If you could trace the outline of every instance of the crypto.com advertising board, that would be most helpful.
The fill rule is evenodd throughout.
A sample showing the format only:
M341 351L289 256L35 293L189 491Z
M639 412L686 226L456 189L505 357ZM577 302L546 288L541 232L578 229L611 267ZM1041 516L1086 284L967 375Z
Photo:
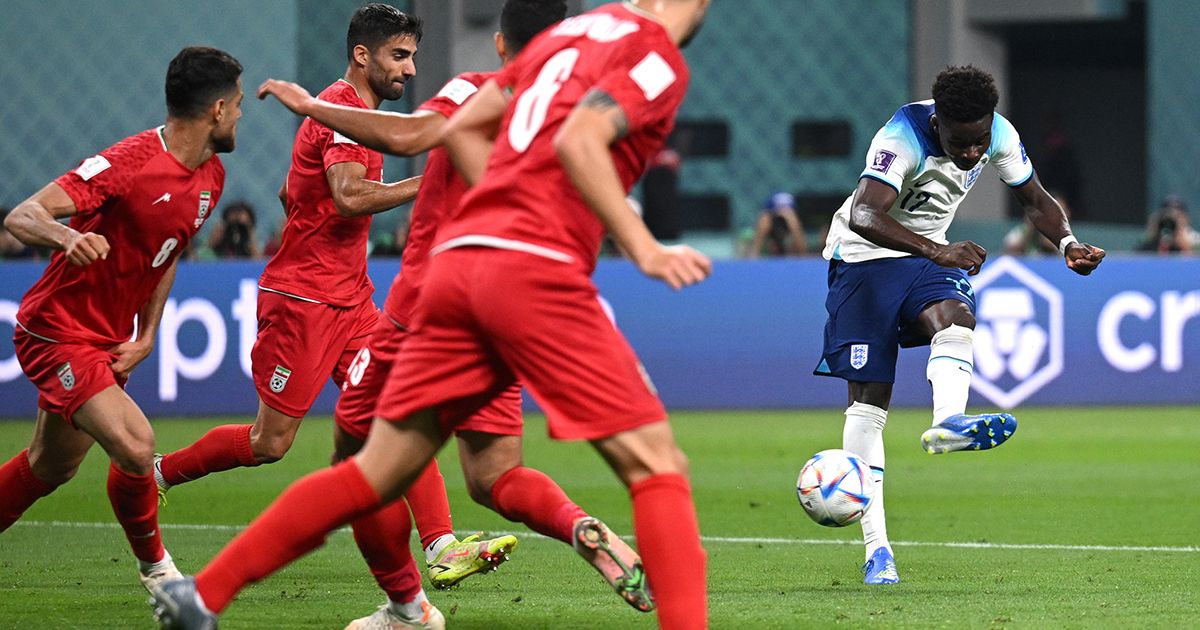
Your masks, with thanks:
M972 279L977 305L972 409L1013 408L1022 405L1200 403L1200 260L1112 256L1090 277L1075 276L1057 258L993 259ZM846 400L845 385L837 379L812 376L821 351L827 264L817 258L774 261L723 261L706 283L678 292L644 278L625 261L601 261L594 278L667 405L679 409L843 407ZM256 334L255 305L261 263L181 263L175 287L165 309L156 350L133 374L127 389L150 416L253 414L257 404L250 375L250 351ZM10 343L19 299L41 272L42 264L3 262L0 287L0 418L33 417L37 394L21 372ZM925 377L926 348L901 351L893 406L929 407L930 397ZM371 260L379 301L398 267L396 261ZM312 412L331 413L336 390L328 386Z

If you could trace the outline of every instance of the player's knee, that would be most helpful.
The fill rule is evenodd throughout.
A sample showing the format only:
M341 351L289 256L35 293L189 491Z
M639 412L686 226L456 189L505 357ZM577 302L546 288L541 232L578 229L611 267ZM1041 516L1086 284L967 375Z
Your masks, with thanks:
M150 474L153 469L154 447L153 439L145 440L131 440L118 446L109 453L112 462L121 470L132 475L142 476Z

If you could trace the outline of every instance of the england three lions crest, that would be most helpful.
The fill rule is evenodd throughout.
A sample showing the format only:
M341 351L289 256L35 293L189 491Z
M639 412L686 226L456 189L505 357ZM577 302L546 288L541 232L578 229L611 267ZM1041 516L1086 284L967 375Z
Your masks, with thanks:
M855 369L860 369L867 364L869 356L869 346L866 344L852 344L850 350L850 365Z

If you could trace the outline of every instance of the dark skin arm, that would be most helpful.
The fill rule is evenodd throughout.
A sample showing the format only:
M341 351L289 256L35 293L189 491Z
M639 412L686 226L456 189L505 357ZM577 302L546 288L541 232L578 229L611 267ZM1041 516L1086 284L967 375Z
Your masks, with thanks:
M257 94L259 99L264 99L269 95L274 96L288 109L300 115L307 116L371 149L395 155L412 156L426 151L440 144L441 127L447 119L442 115L428 110L420 110L411 114L405 114L349 107L330 103L315 98L301 86L290 82L268 79L259 88Z
M420 176L386 184L366 179L366 166L356 162L341 162L327 168L326 174L334 203L340 215L348 217L369 215L383 212L412 200L417 194L421 180Z
M1060 204L1046 191L1035 173L1026 183L1012 189L1027 216L1040 233L1056 245L1071 232L1068 220ZM1106 251L1085 243L1075 243L1069 244L1064 253L1065 261L1069 269L1081 275L1088 275L1097 267L1106 255Z
M68 261L73 265L84 266L107 257L110 247L105 237L96 233L81 233L57 220L75 215L78 211L73 201L57 183L52 182L16 207L5 219L5 227L21 242L34 247L49 247L63 251Z
M988 254L984 248L970 241L941 244L919 235L904 227L887 213L898 196L897 191L886 184L872 178L862 177L853 199L849 221L850 229L876 245L926 258L944 267L966 269L969 275L977 275Z

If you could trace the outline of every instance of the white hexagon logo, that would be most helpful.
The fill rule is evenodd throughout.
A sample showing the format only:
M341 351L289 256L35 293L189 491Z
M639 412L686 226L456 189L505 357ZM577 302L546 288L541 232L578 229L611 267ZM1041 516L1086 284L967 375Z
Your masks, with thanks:
M972 388L1003 409L1012 409L1061 374L1063 367L1064 318L1061 292L1053 286L1011 257L1003 257L989 265L972 283L976 297L976 314L977 324L974 337L975 374L971 384Z

